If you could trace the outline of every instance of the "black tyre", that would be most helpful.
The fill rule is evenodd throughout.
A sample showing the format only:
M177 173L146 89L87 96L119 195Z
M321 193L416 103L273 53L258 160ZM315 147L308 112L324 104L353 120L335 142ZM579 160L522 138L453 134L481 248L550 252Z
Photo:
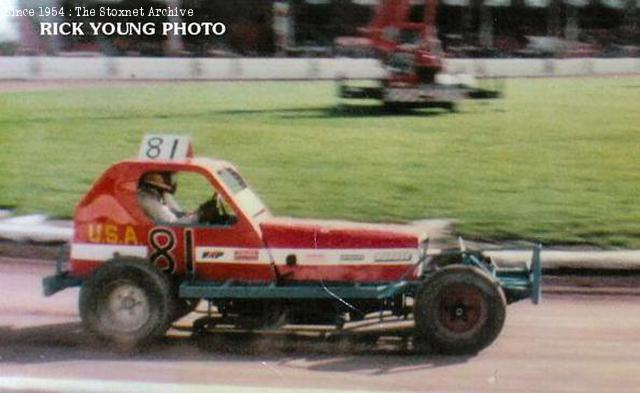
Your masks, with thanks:
M470 266L453 265L446 267L430 276L419 290L416 298L414 310L416 327L416 340L427 342L433 350L446 354L469 354L476 353L490 344L496 339L504 324L506 313L506 303L504 294L498 283L492 277L478 269Z
M121 348L132 348L163 336L169 327L174 309L170 283L166 276L155 267L144 260L135 258L120 258L108 262L96 270L93 274L82 286L79 305L82 322L86 329L100 338L116 344Z

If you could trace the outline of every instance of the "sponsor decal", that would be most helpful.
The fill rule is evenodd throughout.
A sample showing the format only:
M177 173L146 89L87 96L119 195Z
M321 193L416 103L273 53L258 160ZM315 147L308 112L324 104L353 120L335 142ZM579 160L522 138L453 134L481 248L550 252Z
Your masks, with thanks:
M412 253L409 251L382 251L384 252L379 252L374 255L374 262L398 262L411 261L412 257Z
M340 261L346 261L355 262L364 261L366 257L362 254L343 254L341 255L340 256Z
M259 250L255 249L249 249L247 250L235 250L234 253L234 260L239 261L255 261L259 259Z
M326 256L323 254L318 253L314 253L312 254L308 254L304 255L304 260L308 262L321 262L326 260Z
M215 260L220 259L223 255L224 257L224 251L218 250L212 250L208 251L203 251L200 259L205 260Z

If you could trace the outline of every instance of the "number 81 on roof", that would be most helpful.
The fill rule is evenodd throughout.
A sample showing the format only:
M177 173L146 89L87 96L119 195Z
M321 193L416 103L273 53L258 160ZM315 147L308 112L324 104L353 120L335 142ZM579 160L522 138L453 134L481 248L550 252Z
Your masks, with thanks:
M138 159L145 160L172 161L182 161L193 157L193 148L190 136L151 134L147 134L143 138L138 155Z

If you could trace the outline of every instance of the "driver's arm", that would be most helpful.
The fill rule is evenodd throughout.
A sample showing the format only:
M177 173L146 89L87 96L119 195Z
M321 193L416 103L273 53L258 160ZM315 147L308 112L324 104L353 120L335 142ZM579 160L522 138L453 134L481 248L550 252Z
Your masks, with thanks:
M139 192L138 197L140 205L145 213L156 222L173 223L178 219L176 215L172 212L168 206L159 201L157 197L147 192Z
M199 219L197 212L191 213L184 212L179 205L173 196L168 193L164 193L164 199L165 205L175 217L170 223L179 224L191 224L198 223Z
M164 199L165 203L169 208L177 217L181 217L185 215L185 213L176 200L173 196L172 194L166 193L164 195Z
M181 224L195 224L199 222L199 217L197 212L193 213L191 213L185 214L174 221L174 223Z

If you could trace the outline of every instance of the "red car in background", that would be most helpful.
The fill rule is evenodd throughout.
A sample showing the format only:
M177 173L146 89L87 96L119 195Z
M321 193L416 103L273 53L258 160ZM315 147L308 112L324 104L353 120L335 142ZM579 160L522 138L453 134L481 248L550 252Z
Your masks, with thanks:
M461 250L433 255L427 253L427 234L410 225L379 225L274 217L232 164L222 160L194 157L189 138L170 136L146 136L138 158L113 164L95 183L75 209L74 232L69 261L60 260L56 274L43 280L45 294L50 295L69 286L80 286L80 312L84 326L98 337L120 345L133 346L163 336L173 322L193 310L201 299L206 299L217 310L220 320L245 330L277 325L331 325L341 328L343 324L361 320L369 314L386 312L401 318L411 317L416 321L412 333L414 344L425 343L443 353L467 353L479 351L494 341L504 324L506 303L530 297L536 304L540 296L540 249L535 248L531 265L520 269L500 269L480 252ZM175 214L189 219L158 223L141 205L140 192L141 182L148 173L161 173L179 181L175 199L193 206Z

